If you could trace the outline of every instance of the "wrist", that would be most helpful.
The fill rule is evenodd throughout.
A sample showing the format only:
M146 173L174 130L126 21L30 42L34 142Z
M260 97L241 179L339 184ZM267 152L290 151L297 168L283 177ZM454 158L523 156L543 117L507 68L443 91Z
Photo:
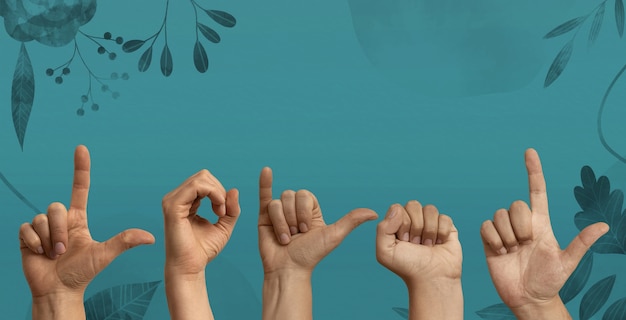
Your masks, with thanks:
M510 307L512 311L518 319L525 320L523 319L544 320L571 320L572 318L558 294L557 296L549 300L530 303L517 307Z
M56 292L44 295L37 296L33 296L32 311L33 319L49 320L64 319L72 320L77 319L85 319L84 302L84 291L65 291L63 292Z

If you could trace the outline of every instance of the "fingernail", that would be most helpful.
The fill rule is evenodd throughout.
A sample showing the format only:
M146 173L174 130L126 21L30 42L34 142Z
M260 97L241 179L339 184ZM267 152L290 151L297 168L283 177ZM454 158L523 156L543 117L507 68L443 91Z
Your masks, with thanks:
M391 211L387 217L388 219L392 219L396 214L397 212L397 208L394 206Z
M415 244L420 244L421 242L421 237L419 236L417 236L413 238L411 242Z
M55 250L56 254L62 254L66 252L66 248L64 244L61 242L57 242L55 245Z
M442 244L443 242L441 239L437 239L436 242L436 244Z
M297 233L298 233L298 229L294 226L290 226L290 233L293 235Z
M428 246L432 246L433 244L433 240L431 239L425 239L424 241L424 245Z
M406 232L402 235L401 240L404 241L408 241L409 239L409 234L410 233Z
M497 252L502 255L503 255L507 253L507 251L505 247L503 247Z
M39 246L37 249L37 251L39 254L43 254L44 252L43 248L41 247L43 246Z
M282 233L280 236L280 240L282 244L287 244L289 241L289 237L286 233Z
M518 251L519 247L517 246L513 246L512 248L511 246L510 252L514 252Z
M303 232L307 232L308 230L308 228L306 224L304 223L300 223L299 228L300 226L300 231Z

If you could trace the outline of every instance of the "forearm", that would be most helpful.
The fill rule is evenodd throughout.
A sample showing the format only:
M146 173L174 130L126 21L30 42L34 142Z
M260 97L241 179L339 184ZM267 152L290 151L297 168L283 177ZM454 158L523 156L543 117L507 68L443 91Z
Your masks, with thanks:
M204 270L201 274L195 275L182 275L173 270L169 270L166 266L165 277L165 284L166 294L171 320L212 320L214 319L210 305L207 292L205 275Z
M572 318L558 294L556 297L549 301L542 303L527 305L511 309L519 320L571 320Z
M33 297L32 312L32 320L84 320L86 317L84 307L83 294L68 294L61 293L57 294L53 294L41 297Z
M426 282L411 284L406 284L409 291L409 320L435 319L448 320L463 319L463 296L461 283L460 279L456 280L445 279L441 281L430 280Z
M263 320L312 320L312 296L311 273L304 271L289 271L285 272L280 272L268 275L265 275L263 287Z

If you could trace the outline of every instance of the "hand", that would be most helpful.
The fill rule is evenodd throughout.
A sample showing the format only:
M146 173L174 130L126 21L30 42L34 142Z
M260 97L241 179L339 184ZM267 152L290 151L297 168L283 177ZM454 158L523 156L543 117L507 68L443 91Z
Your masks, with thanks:
M530 209L524 201L513 202L509 209L500 209L495 213L493 221L489 220L484 222L481 228L481 235L490 273L497 291L505 304L518 315L532 309L554 306L566 312L558 295L559 291L576 267L585 253L595 241L608 231L608 225L604 223L597 223L589 226L580 232L565 250L561 249L553 233L550 222L546 186L539 157L535 150L529 148L524 155L528 174L530 197Z
M154 237L148 232L137 229L129 229L102 243L92 239L87 225L87 204L90 181L90 159L88 149L83 146L77 146L74 157L75 165L73 186L69 211L60 203L54 203L49 206L46 214L38 214L31 223L24 223L21 227L19 233L23 270L34 300L38 298L54 295L64 294L80 296L81 300L85 289L92 279L119 255L128 249L143 244L154 244Z
M229 240L241 211L239 206L237 189L232 189L227 193L221 183L207 170L202 170L189 178L178 187L165 196L162 202L165 225L166 251L166 272L171 271L179 275L188 275L192 276L204 273L207 264L219 254ZM212 208L219 220L214 224L197 214L201 201L205 197L209 198L212 204Z
M429 205L423 207L418 201L410 201L403 207L397 204L391 206L385 219L379 223L377 228L376 251L377 260L384 266L402 278L409 287L417 287L426 282L439 282L448 280L459 281L461 277L462 263L462 249L458 237L458 233L450 217L439 213L436 207Z
M284 270L303 271L310 274L318 263L335 248L336 248L351 231L366 221L376 219L377 215L374 211L367 209L355 209L333 224L328 225L324 222L319 204L315 196L307 190L294 191L288 190L282 193L281 199L272 200L272 172L270 168L263 168L260 177L260 208L258 225L259 239L259 247L264 269L265 275Z

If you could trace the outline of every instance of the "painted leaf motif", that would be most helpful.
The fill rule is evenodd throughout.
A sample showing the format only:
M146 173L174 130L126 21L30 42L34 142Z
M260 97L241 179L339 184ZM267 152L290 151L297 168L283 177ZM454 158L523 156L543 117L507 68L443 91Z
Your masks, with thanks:
M138 64L138 68L140 72L144 72L147 71L150 66L152 60L153 52L153 47L151 46L143 53L139 60Z
M599 311L606 302L613 288L614 282L615 284L616 275L612 275L603 279L599 281L591 287L583 297L580 304L579 312L581 320L586 320L590 319L593 315Z
M558 26L553 29L544 36L544 40L545 39L556 37L566 33L574 29L580 25L586 20L587 16L583 16L575 18L574 18L565 22Z
M503 303L499 303L485 308L476 312L478 316L479 316L483 319L496 320L515 320L516 318L510 309Z
M593 251L588 251L583 257L577 267L568 279L559 292L559 294L564 304L568 303L580 293L585 286L588 280L591 273L593 262Z
M155 292L161 281L153 281L155 282L137 283L117 286L98 292L84 302L87 320L108 320L119 319L123 320L127 319L138 320L142 320L145 314Z
M606 2L603 2L599 7L597 10L593 20L589 35L588 42L589 45L593 45L595 42L601 29L602 24L603 22L605 11L605 6Z
M581 170L581 179L583 187L584 188L592 188L596 181L596 178L594 173L590 166L584 166Z
M123 44L122 49L124 52L129 53L133 52L141 48L145 42L144 40L129 40Z
M573 41L571 40L565 44L561 50L557 55L554 60L548 72L544 83L544 87L550 86L561 74L567 65L571 56L573 49Z
M621 320L626 319L626 298L621 298L623 299L618 300L608 307L603 316L602 320Z
M623 0L616 0L615 3L615 12L616 24L618 32L620 37L622 37L624 32L624 19L625 15L624 8Z
M202 44L198 41L196 41L194 48L194 63L197 70L201 73L203 73L207 71L208 67L208 58L205 50Z
M405 308L395 307L391 309L396 312L398 315L404 319L408 319L409 317L408 309Z
M201 23L197 23L197 27L205 38L210 41L214 43L218 43L222 40L221 39L218 33L209 27Z
M167 77L170 76L173 70L173 62L171 53L169 48L167 44L165 44L161 56L160 63L162 74Z
M34 74L31 62L26 47L22 42L15 69L12 83L11 100L11 106L13 122L15 130L21 149L23 150L25 135L34 100L35 89Z
M234 27L236 24L236 19L230 14L226 12L217 10L206 10L206 13L216 22L221 25L225 27Z

